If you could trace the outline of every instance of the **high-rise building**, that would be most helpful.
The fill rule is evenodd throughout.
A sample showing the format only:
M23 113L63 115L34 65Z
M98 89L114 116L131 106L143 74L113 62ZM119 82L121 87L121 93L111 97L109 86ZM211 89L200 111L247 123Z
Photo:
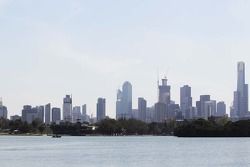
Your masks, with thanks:
M182 114L185 120L186 119L191 119L192 105L191 89L192 88L187 85L186 85L180 88L180 107Z
M51 104L50 103L46 105L45 106L45 124L50 124L51 120L50 121L51 115Z
M163 79L162 80L162 85L158 85L159 92L157 93L159 93L158 102L163 103L167 105L169 105L171 101L171 96L170 89L171 91L171 86L168 85L167 81L168 81L166 77Z
M74 107L73 108L72 115L73 123L79 122L83 122L81 120L81 107L80 106L76 106Z
M205 101L204 107L205 111L204 110L205 114L205 117L203 118L207 119L212 116L216 116L216 108L217 110L216 105L216 101L215 100L211 100L209 101Z
M218 102L217 105L217 111L216 116L222 117L226 115L226 106L225 102L221 101L222 102Z
M43 106L39 106L37 107L38 109L38 117L43 124L44 122L44 117L45 107Z
M3 106L2 99L0 102L0 118L2 118L7 119L8 115L8 111L6 106Z
M34 121L37 120L41 121L39 117L39 107L35 107L31 108L33 107L29 105L25 105L24 107L23 105L22 116L22 121L26 122L30 124Z
M210 101L210 95L201 95L200 97L200 101L198 101L196 102L197 114L197 118L201 118L205 119L207 118L205 110L205 103L208 101Z
M72 97L70 95L66 95L66 96L63 100L63 120L66 122L72 122Z
M237 69L237 89L234 93L234 96L233 109L235 113L234 115L235 115L239 118L243 118L247 113L248 115L248 84L245 83L245 63L243 62L238 62Z
M83 105L82 106L82 114L83 116L87 115L87 105L85 104Z
M101 120L105 119L106 115L106 100L103 98L98 98L97 105L97 121L101 121Z
M168 85L167 81L168 81L166 77L163 79L162 80L162 84L160 85L158 80L158 103L155 104L155 120L158 122L163 122L167 120L168 113L169 109L169 105L171 104L171 96L170 89L171 91L171 86ZM164 105L166 106L163 106Z
M178 119L183 119L183 115L181 113L181 117L179 113L180 112L180 108L179 104L172 103L168 106L168 110L167 115L168 119L172 119L172 120L176 118L177 116L177 114L179 114L178 117Z
M138 112L139 120L140 120L144 122L146 122L146 118L147 106L147 101L143 98L138 98L138 110L139 114Z
M59 123L61 120L61 109L59 108L54 108L56 107L52 108L52 122L55 123Z
M85 104L83 105L82 106L82 113L81 111L82 117L81 115L82 119L81 117L82 122L89 122L89 118L87 114L87 105Z
M117 119L128 119L132 118L132 84L127 81L123 84L122 91L118 90L117 94L116 109L116 115Z
M158 123L161 123L166 121L167 120L166 116L166 112L167 108L166 110L167 107L165 103L163 103L159 102L155 104L155 116L154 121Z

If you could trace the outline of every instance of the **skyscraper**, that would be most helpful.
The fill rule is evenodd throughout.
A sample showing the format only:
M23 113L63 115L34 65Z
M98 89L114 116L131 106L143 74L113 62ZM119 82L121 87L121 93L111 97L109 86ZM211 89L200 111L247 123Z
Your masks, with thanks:
M139 117L139 121L140 120L144 122L146 122L146 118L147 106L147 101L143 98L138 98L138 109L139 115L138 113Z
M106 115L106 100L103 98L98 98L97 105L97 121L101 121L101 120L105 119Z
M155 104L155 110L154 121L158 123L161 123L166 121L166 112L167 108L166 110L167 107L165 103L163 103L159 102Z
M80 121L81 123L81 107L80 106L77 106L73 107L72 115L72 119L73 123L79 122Z
M171 94L170 92L171 88L168 84L167 81L168 81L166 77L163 79L162 80L162 85L159 85L159 81L158 84L158 103L155 104L155 121L159 122L163 122L167 119L168 113L167 115L169 108L170 103L171 105Z
M44 117L45 107L44 106L40 106L36 108L38 108L38 117L40 120L41 121L44 123Z
M158 85L159 93L158 102L163 103L167 105L170 104L171 98L171 94L170 92L171 88L168 84L167 81L168 81L166 77L163 79L162 80L162 85Z
M33 107L29 105L25 105L24 107L23 105L22 116L22 121L29 123L29 124L36 120L37 120L41 121L39 113L39 107Z
M248 84L245 83L245 63L243 62L238 62L237 69L237 89L234 93L234 97L233 108L235 115L239 118L243 118L248 112Z
M63 100L63 120L66 122L72 122L72 97L70 95L66 95L66 96Z
M120 118L124 119L128 119L132 118L132 86L130 82L126 81L123 85L122 90L118 90L117 94L116 109L116 115L117 119L121 119Z
M217 105L217 111L216 115L220 117L227 115L226 114L226 106L225 102L221 101L222 102L218 102Z
M7 107L5 105L4 107L1 100L0 103L0 118L2 118L7 119L8 113Z
M216 105L216 101L214 100L209 100L211 101L206 101L204 105L204 107L205 117L203 118L207 119L212 116L216 116L216 108L217 110Z
M186 85L180 88L180 107L182 114L185 119L191 119L192 111L192 102L191 91L191 87L190 87L187 85Z
M57 123L60 122L61 118L61 109L59 108L52 108L52 121L53 123Z
M51 104L50 103L46 105L45 106L45 124L50 124L50 123L51 119L50 121L51 115L50 117L51 113Z
M210 95L201 95L200 97L200 101L197 101L196 103L197 113L197 117L200 118L206 119L207 118L205 110L205 103L208 101L210 101Z

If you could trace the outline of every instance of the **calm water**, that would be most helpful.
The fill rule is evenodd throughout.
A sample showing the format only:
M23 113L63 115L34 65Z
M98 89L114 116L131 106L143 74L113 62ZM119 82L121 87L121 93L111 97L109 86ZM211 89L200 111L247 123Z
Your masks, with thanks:
M168 166L187 167L197 167L204 166L211 167L213 166L238 167L250 166L250 138L186 138L164 137L63 137L59 139L54 139L50 137L30 137L0 136L0 166L3 167L85 167L164 167Z

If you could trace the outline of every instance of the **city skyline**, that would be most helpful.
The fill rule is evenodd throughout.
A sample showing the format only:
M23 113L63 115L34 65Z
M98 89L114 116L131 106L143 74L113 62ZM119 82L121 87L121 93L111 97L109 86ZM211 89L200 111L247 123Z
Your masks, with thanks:
M160 76L167 75L172 91L172 98L179 103L179 88L188 83L192 88L193 99L198 100L200 94L212 94L212 99L223 100L229 107L233 100L232 93L236 86L235 62L242 61L250 65L248 44L250 43L249 23L250 9L250 2L242 0L236 1L229 0L201 2L195 0L178 2L160 0L137 2L129 0L124 2L108 1L104 2L68 1L52 1L35 2L30 0L18 1L0 0L0 18L1 22L0 31L0 58L4 62L0 67L1 75L0 97L3 97L4 103L8 108L10 114L21 113L22 105L27 104L36 105L49 103L61 108L61 98L66 94L73 94L75 104L88 104L89 112L95 114L96 102L96 97L105 97L107 101L107 114L115 118L115 111L116 89L120 88L122 83L126 80L130 81L135 88L133 92L133 100L143 96L151 107L157 98L156 88L157 71L161 71ZM246 73L250 74L250 69L246 67ZM138 105L133 101L133 109ZM246 75L246 81L250 80Z
M248 100L248 84L246 84L245 62L241 61L237 63L237 90L233 92L233 102L231 105L227 106L223 100L219 101L212 99L212 95L200 95L200 98L193 104L192 89L189 85L180 86L179 95L180 103L171 98L171 85L169 85L167 77L163 77L160 82L159 78L157 82L158 91L157 89L158 98L153 105L147 105L147 100L142 97L138 97L137 108L132 107L133 102L132 98L133 92L133 85L128 81L124 81L122 88L117 90L116 109L116 119L128 119L133 118L149 122L153 121L160 122L170 119L194 119L200 118L207 119L212 116L226 116L226 114L233 119L248 117L250 116L248 108L249 103ZM76 122L79 120L87 120L86 115L90 118L96 118L91 121L100 121L108 117L113 117L106 113L106 99L99 97L96 108L96 114L91 113L87 113L87 104L82 105L82 110L80 105L73 104L73 100L72 95L66 95L63 100L62 114L60 110L60 116L62 121ZM21 116L23 120L29 120L29 122L37 118L46 123L44 124L50 124L53 120L53 115L58 118L58 108L54 107L52 109L57 110L57 115L52 114L51 103L44 105L36 105L36 107L32 107L32 105L28 104L23 105L23 108ZM1 109L0 116L6 118L7 112L1 98ZM18 114L8 114L8 117L12 117L15 118ZM150 113L149 110L153 110Z

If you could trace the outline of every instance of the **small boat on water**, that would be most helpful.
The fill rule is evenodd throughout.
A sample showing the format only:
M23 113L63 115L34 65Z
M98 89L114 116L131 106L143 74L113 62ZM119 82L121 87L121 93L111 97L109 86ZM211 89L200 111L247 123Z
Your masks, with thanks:
M53 137L51 138L61 138L62 136L55 134L51 136Z

